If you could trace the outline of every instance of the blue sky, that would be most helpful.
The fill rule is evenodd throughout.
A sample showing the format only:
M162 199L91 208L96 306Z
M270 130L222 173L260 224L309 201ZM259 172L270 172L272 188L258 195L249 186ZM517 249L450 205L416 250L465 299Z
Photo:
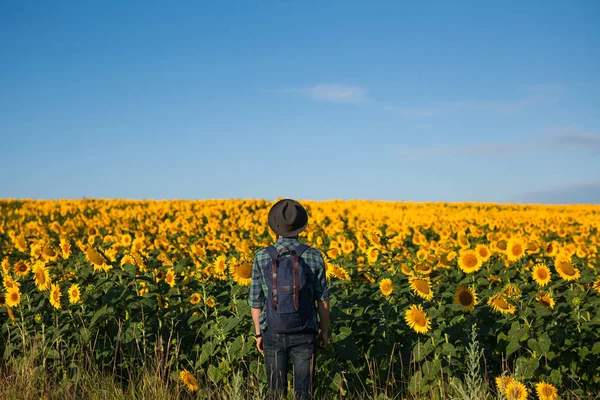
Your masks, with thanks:
M409 2L293 1L194 2L72 1L30 2L0 0L0 198L228 198L367 199L426 201L571 202L600 203L600 3L596 1Z

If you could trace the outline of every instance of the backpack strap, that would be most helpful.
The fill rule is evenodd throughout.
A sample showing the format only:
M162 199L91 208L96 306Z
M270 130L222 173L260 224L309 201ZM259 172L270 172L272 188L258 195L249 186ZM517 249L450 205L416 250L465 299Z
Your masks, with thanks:
M294 279L294 290L293 297L294 307L297 311L299 308L299 269L298 267L300 255L310 246L304 244L300 244L293 250L292 254L294 255L293 269Z
M272 261L272 308L276 310L278 300L277 283L277 261L279 257L279 254L274 246L270 246L266 249L271 257Z

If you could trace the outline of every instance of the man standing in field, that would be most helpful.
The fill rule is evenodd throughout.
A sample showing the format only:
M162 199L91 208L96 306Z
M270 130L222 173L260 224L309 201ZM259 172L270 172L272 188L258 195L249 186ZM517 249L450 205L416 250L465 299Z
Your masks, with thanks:
M257 348L260 353L264 354L270 399L274 399L286 396L288 364L291 359L293 367L293 385L296 399L311 399L316 385L316 377L315 370L317 345L324 347L328 345L329 297L323 257L319 251L298 241L298 234L305 230L308 222L307 212L301 204L291 199L283 199L272 206L268 215L269 227L279 236L274 244L257 252L254 258L251 283L248 301L253 319Z

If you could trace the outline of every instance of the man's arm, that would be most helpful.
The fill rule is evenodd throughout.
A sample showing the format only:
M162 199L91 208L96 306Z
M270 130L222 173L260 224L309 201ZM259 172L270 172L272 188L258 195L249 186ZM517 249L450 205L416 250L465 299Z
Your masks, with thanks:
M323 257L319 254L316 273L315 298L317 302L317 310L319 317L319 337L322 347L328 346L328 333L330 316L329 293L325 268L325 263Z
M253 320L254 332L257 335L261 334L260 323L260 316L265 303L265 297L262 286L262 275L257 258L256 256L254 259L251 278L251 282L249 290L248 303L251 309L251 315ZM258 351L262 354L264 351L263 346L262 337L258 337L256 343Z
M326 347L328 344L328 338L329 316L330 312L329 311L329 299L317 302L318 306L319 324L320 329L319 338L321 342L322 347Z

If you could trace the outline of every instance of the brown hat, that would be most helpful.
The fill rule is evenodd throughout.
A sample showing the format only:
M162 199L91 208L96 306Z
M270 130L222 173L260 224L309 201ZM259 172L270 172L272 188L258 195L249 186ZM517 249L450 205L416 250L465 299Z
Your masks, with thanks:
M268 218L268 224L275 233L283 237L292 237L297 235L306 229L308 218L307 212L303 206L295 200L289 199L282 199L273 205L269 211Z

